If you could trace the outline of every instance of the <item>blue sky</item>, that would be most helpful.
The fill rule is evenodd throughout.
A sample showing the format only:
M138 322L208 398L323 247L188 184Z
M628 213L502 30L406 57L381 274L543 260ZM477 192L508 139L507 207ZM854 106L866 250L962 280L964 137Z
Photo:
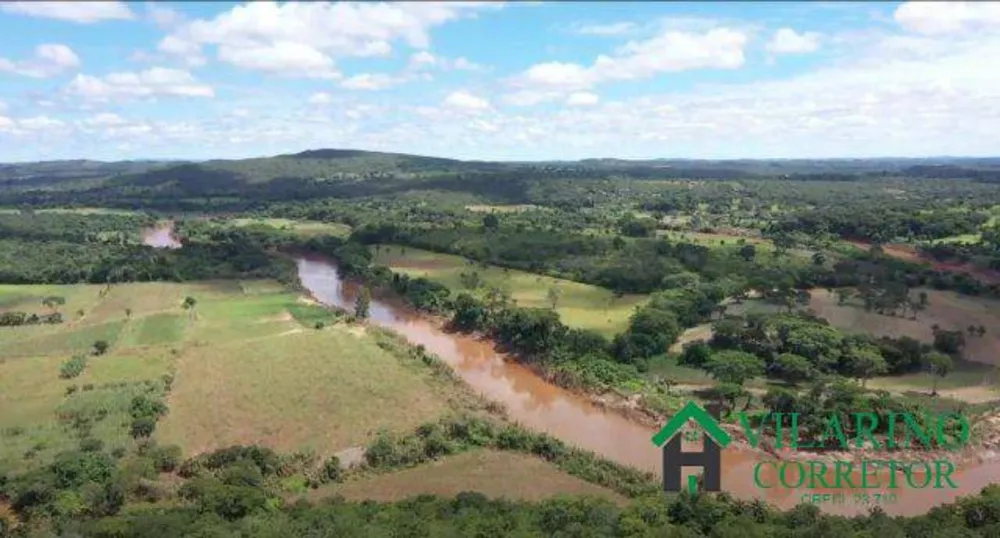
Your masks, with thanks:
M57 159L238 158L330 147L392 151L471 159L684 158L761 158L996 155L1000 142L1000 79L990 65L1000 51L1000 3L592 2L237 3L5 2L0 9L0 161Z

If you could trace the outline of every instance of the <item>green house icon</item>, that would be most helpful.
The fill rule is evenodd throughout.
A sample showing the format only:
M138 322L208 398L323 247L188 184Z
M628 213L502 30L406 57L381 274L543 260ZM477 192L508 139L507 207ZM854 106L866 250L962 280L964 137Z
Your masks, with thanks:
M684 466L698 466L703 468L705 486L708 491L721 491L721 450L732 442L732 436L720 426L718 418L721 414L721 408L716 405L710 406L708 411L690 400L652 439L654 446L662 447L663 459L663 477L664 491L677 492L681 490L681 475ZM680 431L691 419L707 433L703 438L703 452L682 452ZM697 488L697 478L689 475L687 487L689 492L693 494Z

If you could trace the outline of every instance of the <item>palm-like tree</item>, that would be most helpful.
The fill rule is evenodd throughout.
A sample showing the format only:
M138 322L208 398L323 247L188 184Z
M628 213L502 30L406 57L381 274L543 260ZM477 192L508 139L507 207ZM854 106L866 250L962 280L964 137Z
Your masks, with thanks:
M197 303L196 299L190 296L186 296L182 304L182 308L188 311L190 318L196 318L195 307Z

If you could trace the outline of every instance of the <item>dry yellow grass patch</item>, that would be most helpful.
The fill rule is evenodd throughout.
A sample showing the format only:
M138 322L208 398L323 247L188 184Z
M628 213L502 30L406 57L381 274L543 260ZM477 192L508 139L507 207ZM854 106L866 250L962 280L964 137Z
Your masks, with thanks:
M479 450L449 457L410 469L357 481L325 487L310 492L309 498L316 500L328 496L339 494L350 500L394 501L424 494L453 496L464 491L476 491L490 497L535 501L563 494L581 495L586 494L604 497L620 504L628 503L626 498L610 490L570 475L538 457L516 453L485 450Z

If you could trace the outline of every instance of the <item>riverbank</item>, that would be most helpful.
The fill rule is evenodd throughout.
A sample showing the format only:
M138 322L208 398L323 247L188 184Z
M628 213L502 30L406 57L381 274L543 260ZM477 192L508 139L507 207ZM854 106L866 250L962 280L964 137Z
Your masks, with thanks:
M441 359L464 383L481 396L504 405L510 420L531 431L543 433L564 443L625 466L659 475L662 471L662 455L650 440L666 416L650 414L636 398L608 392L598 393L567 389L547 380L537 366L526 365L496 350L494 344L478 335L448 332L443 318L415 311L398 297L388 297L381 293L372 299L368 323L386 328ZM784 454L752 449L735 431L737 442L722 453L722 470L724 490L741 499L762 499L782 509L789 509L799 503L803 490L760 490L754 486L755 472L760 463L784 458ZM325 258L313 256L295 256L295 263L300 287L317 302L352 312L358 292L358 283L342 280L335 264ZM1000 476L1000 464L972 464L958 464L959 488L950 491L908 490L899 492L900 504L885 507L889 514L912 514L952 500L958 495L975 494L979 488ZM848 515L866 512L865 506L822 506L824 512ZM816 459L815 455L801 454L803 458ZM835 454L825 454L822 458L835 458ZM773 481L775 477L765 474L763 478Z

